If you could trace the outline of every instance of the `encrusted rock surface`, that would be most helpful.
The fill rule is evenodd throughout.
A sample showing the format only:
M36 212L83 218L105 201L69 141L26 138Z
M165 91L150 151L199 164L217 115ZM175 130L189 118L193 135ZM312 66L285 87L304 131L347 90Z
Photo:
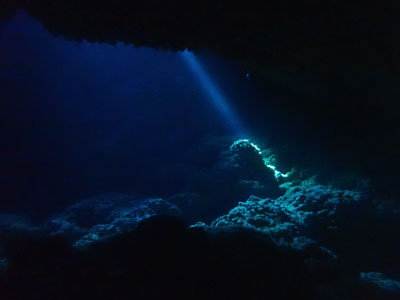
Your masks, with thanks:
M223 172L228 180L232 180L227 184L232 183L245 194L250 195L257 191L257 195L269 195L269 197L275 197L281 195L282 191L279 187L279 181L283 175L278 171L274 171L274 166L268 164L273 158L273 154L267 149L262 151L258 146L247 139L239 139L232 143L228 150L223 152L219 163L217 169Z
M214 143L218 149L213 162L206 168L194 171L190 180L184 190L165 199L182 209L185 220L188 224L193 224L199 221L209 222L222 215L237 205L239 201L242 201L255 194L261 197L277 197L281 195L282 191L279 187L280 180L277 179L274 171L266 166L264 161L265 155L257 147L248 140L241 139L232 143L232 139L213 140L209 143Z
M389 293L395 293L400 296L400 281L394 280L390 278L379 272L361 272L360 274L360 278L363 282L375 285L377 287Z
M84 200L68 208L64 213L50 221L47 226L54 236L60 234L67 236L74 242L74 246L79 248L88 246L93 242L106 239L121 233L125 233L134 229L142 221L155 215L180 216L181 212L176 206L162 199L138 199L131 195L114 193L116 194L103 195Z
M358 222L361 217L365 219L369 217L371 201L366 190L351 190L320 184L316 178L301 179L294 169L286 174L279 171L275 166L276 158L270 151L262 149L250 140L242 139L234 142L225 153L219 167L236 179L239 185L246 188L247 196L227 213L210 222L209 226L202 222L197 223L191 227L199 227L209 230L227 230L245 228L264 234L277 245L302 250L311 245L317 246L334 258L339 257L330 249L339 239L346 239L354 228L354 224Z
M357 202L362 201L363 196L361 192L337 189L316 183L314 179L303 181L282 183L281 188L286 190L285 194L275 199L267 198L263 199L254 195L249 197L245 202L241 202L227 214L218 218L211 223L210 228L222 228L243 227L267 234L276 244L284 246L290 246L296 248L303 248L304 245L313 243L313 240L318 240L322 239L321 232L338 231L338 212L348 209Z

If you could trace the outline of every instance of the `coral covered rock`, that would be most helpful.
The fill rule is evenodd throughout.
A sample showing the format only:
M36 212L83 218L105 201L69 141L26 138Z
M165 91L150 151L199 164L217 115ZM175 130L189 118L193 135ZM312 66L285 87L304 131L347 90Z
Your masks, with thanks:
M284 195L275 199L267 198L263 199L256 196L250 196L245 202L241 202L227 214L218 218L211 223L211 228L222 228L243 227L267 234L276 244L297 248L301 248L306 244L310 244L315 240L323 240L323 233L338 230L338 225L339 213L349 208L355 203L360 202L363 196L361 192L337 189L327 186L317 184L314 179L301 182L289 182L280 186L286 190Z
M85 247L96 241L107 239L118 234L130 231L137 227L140 222L150 217L157 215L163 215L179 217L182 213L176 206L162 199L138 199L131 195L121 194L109 194L91 198L77 203L69 208L60 216L51 220L47 226L54 236L61 234L70 238L76 247Z
M228 178L245 194L250 195L256 190L257 194L267 195L270 197L276 197L280 195L281 191L279 188L278 178L283 174L278 171L274 171L274 167L267 162L274 156L267 150L261 150L258 146L247 139L241 139L234 141L227 151L223 152L221 160L218 166L219 170L223 171Z

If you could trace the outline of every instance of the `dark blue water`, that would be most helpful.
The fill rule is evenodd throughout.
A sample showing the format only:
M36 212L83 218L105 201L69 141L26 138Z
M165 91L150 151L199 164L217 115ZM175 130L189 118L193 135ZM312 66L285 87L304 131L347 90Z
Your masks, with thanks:
M192 192L196 180L204 170L215 166L224 150L238 138L251 138L261 146L270 147L278 156L278 168L285 172L298 165L312 170L307 176L319 175L339 179L354 168L365 165L364 158L348 147L354 143L337 134L337 125L317 126L303 114L280 103L302 103L301 95L293 95L283 88L276 88L265 79L259 84L253 75L234 62L206 52L174 52L118 43L114 44L73 41L53 35L35 19L21 11L0 26L0 139L1 143L0 194L0 210L27 213L30 217L45 218L49 214L86 197L111 192L128 192L147 197L152 196L165 198L180 192ZM328 165L334 166L327 172L324 168Z
M191 171L214 164L219 154L208 149L206 153L201 152L202 146L215 137L228 137L232 140L243 133L238 131L216 103L212 93L216 91L234 118L251 132L253 118L249 113L252 103L259 95L251 85L245 71L216 57L206 54L193 55L207 76L206 83L190 66L181 53L157 50L118 43L114 45L108 44L70 41L52 35L38 22L20 11L15 18L5 21L0 28L0 33L1 149L1 209L28 212L33 216L43 216L56 209L89 195L112 191L134 192L138 194L161 196L173 194L187 186Z
M112 299L143 293L149 298L177 293L184 295L233 295L267 295L280 294L285 299L290 295L308 299L339 299L343 297L362 299L357 293L381 299L391 299L400 293L399 260L400 210L388 200L398 176L390 175L396 165L385 142L390 140L390 133L380 141L373 140L387 133L372 121L362 121L366 116L355 101L344 114L337 113L341 102L335 106L322 96L330 93L329 87L315 99L292 89L284 77L281 84L267 78L267 73L254 74L239 63L202 50L166 51L120 43L112 44L70 40L54 35L23 10L0 24L0 290L36 298L53 294L63 298L82 297L83 293Z

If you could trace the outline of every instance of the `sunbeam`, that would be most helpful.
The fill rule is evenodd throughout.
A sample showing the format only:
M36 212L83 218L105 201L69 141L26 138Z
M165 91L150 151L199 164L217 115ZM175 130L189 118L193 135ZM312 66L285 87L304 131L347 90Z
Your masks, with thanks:
M193 72L198 78L202 86L208 95L211 102L224 118L234 131L237 135L245 135L245 131L243 127L235 114L229 105L226 99L219 90L214 83L211 77L207 73L195 55L191 52L186 49L181 54L185 61Z

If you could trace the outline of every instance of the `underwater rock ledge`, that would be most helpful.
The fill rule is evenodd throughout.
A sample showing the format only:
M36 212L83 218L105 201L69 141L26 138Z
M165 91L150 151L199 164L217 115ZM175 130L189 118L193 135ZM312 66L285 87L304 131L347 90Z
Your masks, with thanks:
M60 235L66 237L72 241L74 247L83 248L90 246L93 242L104 241L118 235L126 233L135 229L141 221L157 215L181 217L182 213L180 209L174 205L162 199L141 199L129 194L114 193L112 194L100 195L89 199L83 200L65 210L62 214L48 222L45 227L52 235L56 236Z
M308 245L327 240L329 232L335 232L346 229L340 227L342 218L350 211L358 208L361 201L367 201L366 197L362 192L337 189L319 184L312 178L308 180L283 183L279 186L286 190L283 196L273 199L269 198L263 199L254 195L249 197L245 202L241 202L227 214L216 219L209 226L199 223L192 227L198 227L213 229L236 228L241 227L257 231L266 235L277 245L299 249L303 249Z
M318 183L315 178L305 180L294 180L281 184L281 188L285 189L285 193L281 196L276 198L262 198L252 195L245 201L240 203L226 214L217 218L208 225L203 222L195 223L191 228L200 228L212 233L230 232L243 229L253 231L261 234L277 246L302 252L314 249L322 253L330 261L337 265L347 264L350 272L358 272L363 269L374 269L389 273L396 277L400 276L398 269L400 263L398 256L400 245L395 238L399 233L400 220L397 213L390 208L380 206L366 191L358 190L346 190L324 185Z
M5 215L0 220L0 233L4 240L4 250L0 255L0 294L11 299L43 299L70 299L78 297L105 299L123 298L127 295L140 299L161 298L167 294L176 299L222 299L263 298L267 295L275 299L346 299L394 299L400 295L398 277L400 245L397 241L400 228L399 212L378 202L369 194L369 190L345 189L319 183L317 178L303 178L296 172L282 173L277 170L272 152L262 149L249 140L238 140L222 153L216 166L210 167L210 177L221 176L226 185L221 187L211 200L228 198L225 204L235 206L208 224L198 223L188 227L183 221L186 213L194 202L196 208L210 208L197 194L182 193L168 198L140 198L130 194L116 193L99 195L76 203L42 226L34 226L19 216ZM236 184L244 201L231 201L229 192ZM8 241L10 229L19 234ZM19 288L22 280L25 289ZM192 215L191 220L202 215Z
M90 247L77 251L57 237L26 240L14 248L4 277L0 277L0 293L7 299L71 299L75 298L118 299L125 299L128 294L130 298L141 299L155 299L168 295L175 299L218 299L229 297L229 299L263 299L267 296L276 299L343 299L347 297L351 299L395 299L400 293L385 290L347 273L347 269L332 262L328 255L315 251L301 251L277 247L261 234L250 230L221 231L211 235L199 228L188 228L176 218L154 216L143 221L133 231L115 236L101 243L95 243Z

